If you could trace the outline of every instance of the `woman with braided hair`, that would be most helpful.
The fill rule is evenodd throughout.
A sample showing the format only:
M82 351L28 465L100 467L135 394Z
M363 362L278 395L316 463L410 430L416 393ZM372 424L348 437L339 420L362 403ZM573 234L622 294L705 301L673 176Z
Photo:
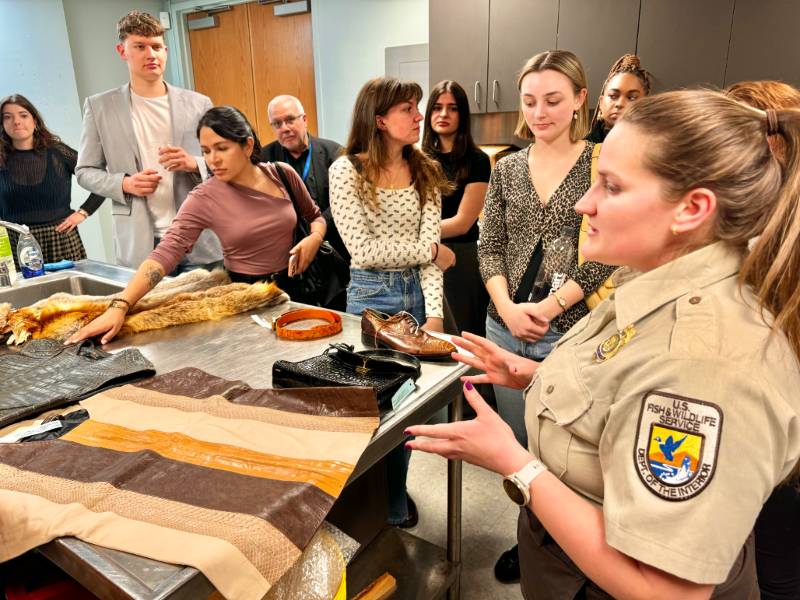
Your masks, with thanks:
M610 130L621 116L628 104L650 94L651 90L651 74L643 68L639 56L631 54L625 54L613 64L603 85L594 115L590 132L586 139L595 143L602 143Z

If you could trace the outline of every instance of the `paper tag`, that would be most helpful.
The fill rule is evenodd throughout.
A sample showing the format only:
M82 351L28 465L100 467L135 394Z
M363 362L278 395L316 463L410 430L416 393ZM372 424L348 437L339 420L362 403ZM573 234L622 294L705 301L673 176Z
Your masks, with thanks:
M23 439L36 435L61 428L63 423L59 420L54 420L52 421L35 426L31 426L18 429L7 435L0 438L0 443L15 443Z
M406 398L415 391L416 387L413 378L408 378L398 389L393 396L391 402L393 410L398 410Z

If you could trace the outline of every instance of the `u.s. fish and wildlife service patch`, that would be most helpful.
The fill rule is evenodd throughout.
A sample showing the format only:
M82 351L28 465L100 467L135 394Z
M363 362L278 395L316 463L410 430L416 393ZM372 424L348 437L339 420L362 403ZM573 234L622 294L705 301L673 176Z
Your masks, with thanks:
M659 497L672 501L688 500L698 494L710 483L715 471L723 419L722 411L716 404L659 391L652 391L643 398L634 452L635 465L640 478L648 489Z

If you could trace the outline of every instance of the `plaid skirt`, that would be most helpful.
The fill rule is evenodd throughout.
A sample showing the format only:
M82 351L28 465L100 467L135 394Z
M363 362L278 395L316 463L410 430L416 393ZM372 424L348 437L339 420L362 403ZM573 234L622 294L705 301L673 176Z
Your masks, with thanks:
M61 260L81 260L86 258L86 253L79 234L77 228L69 232L56 232L57 223L43 225L33 225L29 226L30 231L41 247L45 263L57 262ZM19 234L13 230L7 229L11 245L14 262L16 269L20 269L16 250Z

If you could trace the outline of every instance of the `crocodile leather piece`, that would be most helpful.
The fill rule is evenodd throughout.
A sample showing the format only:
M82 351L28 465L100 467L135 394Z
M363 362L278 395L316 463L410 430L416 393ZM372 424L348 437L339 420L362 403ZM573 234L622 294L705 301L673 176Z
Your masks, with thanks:
M89 340L68 346L51 339L31 340L18 351L10 351L0 354L0 379L3 383L0 395L0 427L10 424L28 417L84 398L100 390L154 375L155 367L137 349L127 349L112 355L100 350Z
M432 336L420 328L413 316L405 312L401 312L391 316L372 309L367 309L363 312L361 322L362 342L373 347L384 347L400 351L415 356L421 360L452 360L451 353L456 351L456 347L452 343Z

